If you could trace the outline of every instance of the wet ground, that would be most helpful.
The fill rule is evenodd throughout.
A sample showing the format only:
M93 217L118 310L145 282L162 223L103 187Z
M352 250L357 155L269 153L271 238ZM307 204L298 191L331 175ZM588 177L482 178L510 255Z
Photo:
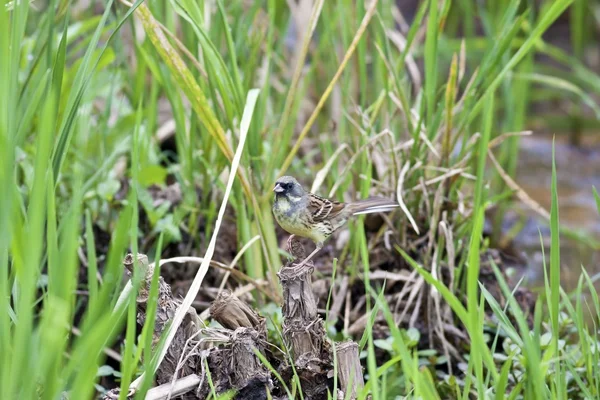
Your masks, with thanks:
M556 149L556 160L560 224L580 233L583 238L600 243L600 216L597 210L592 190L593 185L600 191L600 135L588 135L579 148L557 138ZM522 138L516 180L521 187L539 204L549 211L551 206L552 137L547 135L535 134L529 137ZM548 261L550 238L549 224L525 206L519 205L509 218L513 223L519 218L517 214L524 214L524 227L514 240L518 249L525 253L529 265L525 272L529 286L535 287L543 283L543 262L539 232L542 233L546 256ZM600 249L584 243L563 233L561 237L561 252L562 284L567 290L575 287L580 274L581 266L585 268L590 276L600 275Z

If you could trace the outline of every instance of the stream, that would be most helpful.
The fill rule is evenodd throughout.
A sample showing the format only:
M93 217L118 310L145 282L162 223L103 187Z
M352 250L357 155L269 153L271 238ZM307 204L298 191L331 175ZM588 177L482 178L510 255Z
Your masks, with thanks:
M600 243L600 217L592 191L592 185L600 192L600 138L596 135L585 138L584 143L581 147L575 147L557 137L555 153L556 161L559 207L559 219L562 226L579 233L584 237ZM516 177L516 181L527 194L549 212L551 208L552 151L552 138L547 135L536 134L521 139L520 151ZM524 226L515 239L516 248L525 254L528 264L524 272L528 287L539 287L544 282L542 249L540 239L541 232L545 250L546 262L549 266L550 232L549 223L523 204L518 204L515 210L507 214L507 225L519 218L518 213L525 216ZM576 288L582 266L592 278L596 275L600 275L600 249L561 232L561 283L566 291Z

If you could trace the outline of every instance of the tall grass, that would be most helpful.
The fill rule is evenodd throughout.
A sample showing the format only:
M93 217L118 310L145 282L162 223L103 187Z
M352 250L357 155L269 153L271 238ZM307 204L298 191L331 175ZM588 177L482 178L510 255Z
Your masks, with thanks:
M425 398L505 398L568 398L574 392L590 397L600 394L597 329L583 324L586 311L600 317L600 308L593 280L584 272L572 297L560 290L560 245L556 172L553 167L549 280L537 308L533 330L499 271L497 276L508 304L499 304L478 280L487 244L482 235L485 211L497 194L507 191L498 177L485 171L490 142L504 132L525 129L530 105L541 94L569 95L596 113L599 108L591 94L600 92L600 79L581 59L592 36L583 28L596 1L546 0L538 8L518 0L421 2L407 26L400 23L393 0L299 2L295 9L275 0L244 2L172 0L168 1L103 3L100 14L78 8L78 3L50 1L40 10L28 2L3 2L0 11L0 219L0 393L3 398L89 398L102 389L99 368L108 363L119 367L110 379L125 392L132 382L147 391L160 358L151 346L152 319L140 331L136 324L134 291L119 303L124 272L121 261L127 249L153 255L156 259L184 234L190 237L188 248L198 252L204 242L219 246L219 222L226 210L216 205L229 203L235 228L238 251L260 235L260 241L247 247L238 267L253 280L266 280L273 298L279 297L276 273L281 263L277 231L270 209L272 184L283 173L296 175L308 188L318 176L320 192L340 200L399 193L406 208L390 220L399 254L416 271L424 289L422 296L450 308L470 339L465 372L443 375L426 361L410 332L398 328L395 315L369 278L371 249L362 220L350 223L350 238L341 254L338 272L365 280L366 312L373 312L363 340L368 378L363 394L383 399L398 395ZM174 178L183 190L183 200L172 209L156 209L146 201L150 184L164 185ZM573 55L551 44L542 36L570 6ZM391 338L391 358L380 365L372 329L378 310L386 318ZM515 172L519 140L515 135L502 144L500 160L510 174ZM175 160L168 162L155 132L165 130L175 143ZM491 323L484 316L484 306L493 309L498 346L494 347L486 337ZM549 56L564 69L559 72L535 61L538 54ZM441 266L453 265L454 284L446 285L441 278ZM414 247L415 231L430 239L425 249ZM116 346L121 359L106 361L105 348ZM225 181L235 160L236 180ZM453 212L452 204L466 205L468 212ZM458 250L454 260L440 244ZM98 238L101 231L111 234L109 244ZM148 216L150 228L140 222L141 210ZM441 236L442 226L452 230L452 236ZM156 293L157 267L151 293ZM600 214L600 196L594 192Z

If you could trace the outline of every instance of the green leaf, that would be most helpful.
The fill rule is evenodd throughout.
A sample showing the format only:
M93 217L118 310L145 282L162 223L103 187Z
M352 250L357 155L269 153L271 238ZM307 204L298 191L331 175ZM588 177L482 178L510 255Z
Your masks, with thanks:
M113 179L108 179L98 184L96 191L99 196L103 199L111 202L115 195L119 190L121 186L120 181Z
M169 214L157 221L154 230L159 233L165 233L169 240L181 241L181 234L178 225L174 221L173 214Z
M109 376L113 375L115 371L114 368L108 365L103 365L98 368L97 376Z
M142 187L148 187L152 185L162 185L165 183L168 173L167 169L159 165L147 165L142 168L139 172L138 181Z

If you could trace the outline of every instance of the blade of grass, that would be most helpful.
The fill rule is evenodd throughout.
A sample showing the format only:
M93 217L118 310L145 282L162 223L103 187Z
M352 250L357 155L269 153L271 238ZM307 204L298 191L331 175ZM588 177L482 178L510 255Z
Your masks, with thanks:
M551 208L550 228L551 232L550 261L550 300L551 306L550 311L552 327L552 340L554 344L554 348L558 351L559 330L560 274L560 239L557 178L556 174L555 153L554 141L553 140L552 159ZM555 363L556 384L559 398L566 398L566 389L564 386L563 377L561 371L561 363L557 360Z
M242 94L244 89L242 83L238 67L236 54L230 27L227 21L227 16L221 0L217 0L217 4L220 18L224 29L227 46L231 62L232 79L237 90L233 91L236 96L237 103L241 106L242 102L241 94Z
M401 360L401 367L406 380L407 380L405 390L407 394L411 391L410 381L414 385L416 381L415 371L418 371L418 363L415 363L408 347L405 342L392 313L387 303L384 298L383 288L379 295L375 292L373 288L370 288L371 295L376 301L377 308L381 309L390 330L392 336L394 340L392 345L395 351L398 353ZM372 385L371 379L369 379L366 384L362 394L366 396ZM378 368L378 376L385 371L384 367L387 363Z
M11 339L11 315L15 314L10 302L9 261L9 254L12 231L13 198L12 187L15 156L11 126L15 114L11 112L11 107L14 107L14 92L11 91L12 83L17 81L17 71L11 68L12 63L10 42L11 32L10 14L3 9L0 13L0 186L5 188L0 195L0 309L8 312L0 312L0 365L11 365L10 350L12 346ZM2 368L0 372L0 397L9 399L11 395L8 391L10 372L8 368ZM24 2L20 2L21 7L28 7Z
M433 126L433 120L435 112L435 108L437 89L437 83L438 51L437 47L438 43L438 0L430 0L425 45L425 54L424 58L425 62L425 92L427 107L427 127ZM428 130L428 134L431 139L434 132Z
M94 236L92 228L92 223L90 211L86 209L85 217L86 215L86 237L87 259L87 268L88 296L89 308L95 308L98 297L98 288L97 273L98 275L97 260Z
M13 244L13 268L15 268L15 284L18 289L18 295L14 297L15 305L15 310L18 316L18 322L14 328L12 353L20 355L12 358L10 370L11 378L7 385L7 393L12 394L6 398L18 397L29 398L33 393L32 388L22 386L24 377L29 369L28 361L33 351L31 344L34 325L34 307L37 284L40 274L43 247L44 229L46 221L46 179L53 135L52 128L54 120L54 105L51 98L45 104L41 118L43 122L37 143L34 171L33 185L28 196L27 212L26 221L15 222L24 225L18 226L13 224L13 228L17 228L22 236L14 235ZM18 252L22 253L22 259L14 257Z
M480 265L480 244L484 221L484 207L483 203L484 193L484 173L486 161L486 155L492 127L494 105L493 92L486 97L486 105L481 139L479 141L479 147L477 165L475 191L473 209L474 220L468 253L467 286L467 310L469 314L469 333L471 341L470 361L473 361L479 398L485 396L483 384L484 379L482 358L488 350L483 339L483 320L480 321L478 285ZM497 371L493 368L491 371L495 379L497 378Z
M55 277L60 274L60 279L54 279L52 284L56 287L50 290L49 284L49 307L42 310L43 318L49 319L47 337L53 338L50 343L43 344L39 353L42 359L49 358L51 362L44 362L52 368L45 374L44 396L48 399L56 399L64 389L61 384L62 380L60 376L66 361L64 354L68 351L67 347L71 323L75 312L76 296L76 291L78 283L79 261L77 252L79 244L83 192L81 190L82 177L81 168L76 168L75 185L69 209L60 226L60 263L54 265L52 273ZM47 174L52 176L51 170L47 166ZM53 184L51 177L47 184ZM46 351L50 347L55 351Z
M570 28L571 36L570 34L574 55L581 59L583 56L585 41L585 37L588 32L585 28L586 24L586 19L589 14L585 12L588 7L588 0L580 0L578 1L574 1L570 13Z
M600 196L596 188L594 187L592 187L593 193L595 200L597 209L599 214L600 214Z
M506 394L508 381L513 361L513 357L509 355L509 357L504 363L501 369L500 376L496 388L495 393L496 391L495 398L497 400L502 400L506 398Z
M528 81L543 84L575 95L586 105L593 111L596 118L600 120L600 108L596 103L593 98L589 96L586 92L576 85L564 79L557 77L539 73L518 73L514 75L515 79Z

